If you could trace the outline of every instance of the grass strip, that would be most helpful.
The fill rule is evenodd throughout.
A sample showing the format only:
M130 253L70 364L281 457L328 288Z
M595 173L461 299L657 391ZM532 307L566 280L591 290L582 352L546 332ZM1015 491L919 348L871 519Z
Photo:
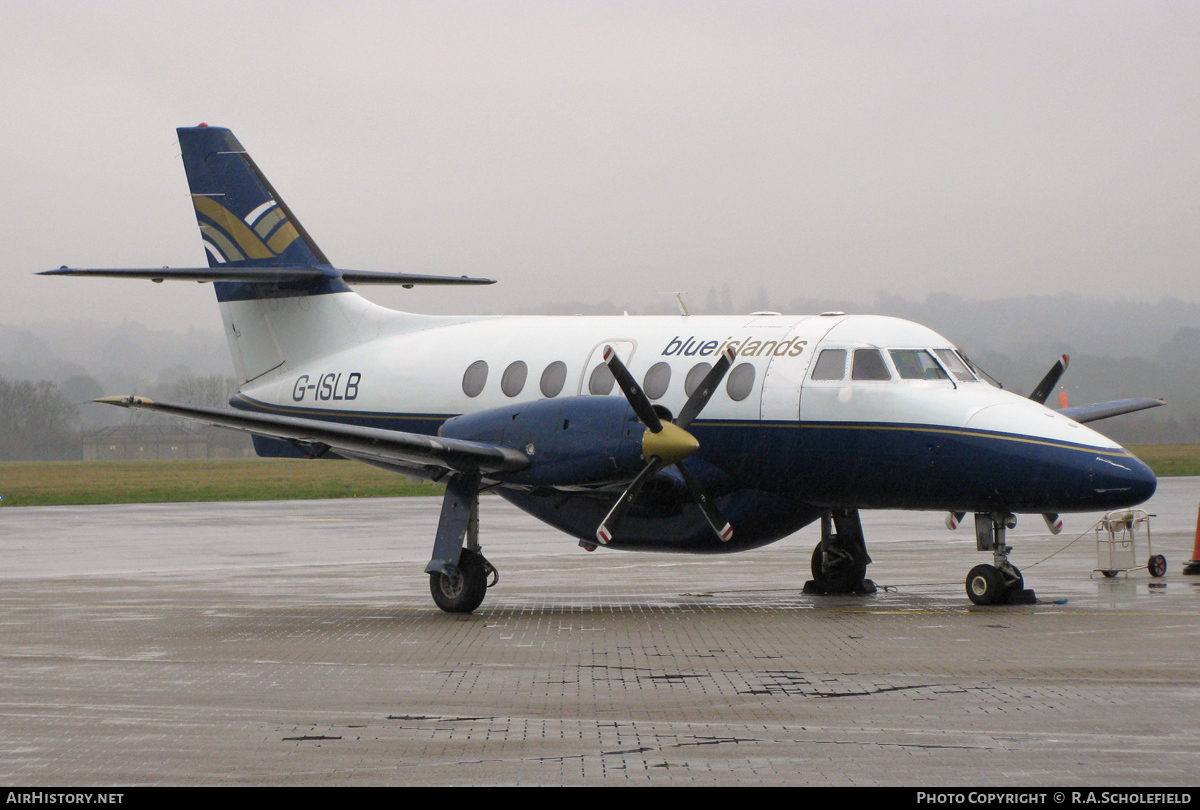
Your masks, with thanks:
M445 491L441 485L413 481L394 473L348 460L253 459L220 460L17 462L0 462L0 506L268 500L439 495Z
M1158 476L1166 477L1177 476L1193 476L1200 475L1200 444L1179 444L1175 445L1131 445L1126 448L1144 462Z

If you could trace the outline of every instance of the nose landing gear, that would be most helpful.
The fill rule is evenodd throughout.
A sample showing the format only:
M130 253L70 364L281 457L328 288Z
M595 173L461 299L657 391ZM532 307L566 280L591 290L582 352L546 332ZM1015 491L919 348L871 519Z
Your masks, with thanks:
M1005 530L1016 526L1016 517L1010 513L979 513L975 515L977 547L980 551L993 551L994 564L977 565L968 573L965 584L968 597L976 605L1015 604L1033 604L1037 602L1035 592L1025 588L1021 572L1007 560L1012 548L1005 544Z

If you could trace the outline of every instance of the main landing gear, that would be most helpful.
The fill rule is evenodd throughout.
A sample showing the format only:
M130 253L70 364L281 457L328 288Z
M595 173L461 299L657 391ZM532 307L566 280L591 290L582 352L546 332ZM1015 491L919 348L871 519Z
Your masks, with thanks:
M977 565L968 572L965 584L968 597L976 605L1015 604L1036 604L1036 597L1033 591L1025 588L1021 572L1009 562L1008 557L1013 548L1005 544L1005 530L1016 527L1016 517L1010 513L998 512L994 513L975 513L977 548L981 551L993 551L994 564Z
M876 592L876 586L871 580L865 579L866 567L872 561L867 553L859 515L857 509L835 509L824 513L821 518L821 540L814 550L811 564L813 579L805 583L803 592L809 594L871 594Z
M478 502L479 474L455 474L448 482L431 560L425 569L430 577L430 590L434 601L440 609L448 613L470 613L480 606L488 588L494 586L499 580L498 570L482 555L478 539Z
M486 590L498 580L498 572L479 551L466 546L461 550L459 562L455 572L449 575L439 572L430 573L430 588L432 597L439 608L448 613L471 613L481 604L486 594Z

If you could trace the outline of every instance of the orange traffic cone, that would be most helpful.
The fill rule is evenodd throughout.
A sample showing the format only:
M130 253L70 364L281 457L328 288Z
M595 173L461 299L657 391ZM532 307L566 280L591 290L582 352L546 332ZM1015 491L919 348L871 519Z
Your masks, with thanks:
M1200 511L1198 511L1197 525L1196 532L1194 549L1192 559L1185 564L1183 570L1183 574L1200 574Z

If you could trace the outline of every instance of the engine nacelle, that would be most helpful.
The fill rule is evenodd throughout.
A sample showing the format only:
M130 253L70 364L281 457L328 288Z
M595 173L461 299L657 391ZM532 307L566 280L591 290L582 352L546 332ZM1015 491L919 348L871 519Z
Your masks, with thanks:
M492 443L521 451L531 458L530 468L503 476L506 483L540 486L574 486L632 479L645 466L641 441L647 431L624 398L596 396L577 396L516 404L463 415L447 420L439 431L439 436Z

